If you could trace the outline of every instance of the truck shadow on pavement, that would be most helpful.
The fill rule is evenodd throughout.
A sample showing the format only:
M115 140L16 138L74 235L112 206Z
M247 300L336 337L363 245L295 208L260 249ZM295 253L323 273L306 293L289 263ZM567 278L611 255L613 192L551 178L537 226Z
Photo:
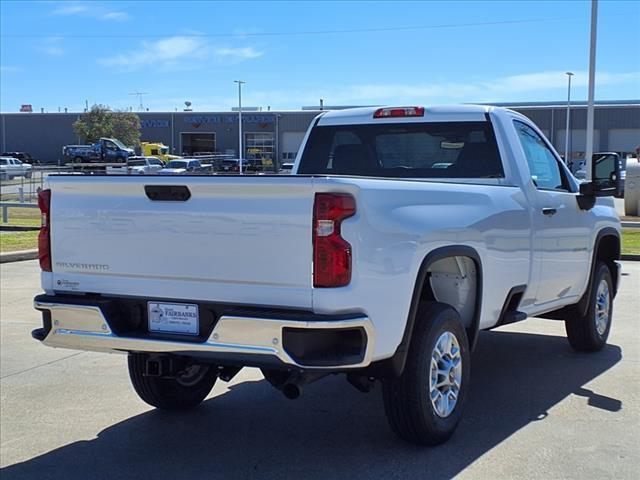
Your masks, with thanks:
M585 408L597 408L615 412L623 408L620 401L582 387L621 361L621 348L610 345L597 354L574 354L563 337L495 331L482 333L474 357L472 386L464 417L454 437L445 445L434 448L418 448L397 440L387 426L379 387L366 396L356 391L341 376L324 379L307 387L297 401L287 400L264 381L248 382L233 385L229 391L210 398L198 409L186 413L172 414L151 410L105 429L92 440L73 443L2 470L2 479L190 478L398 478L415 477L443 479L452 477L504 440L532 422L544 422L550 409L568 396L578 395Z

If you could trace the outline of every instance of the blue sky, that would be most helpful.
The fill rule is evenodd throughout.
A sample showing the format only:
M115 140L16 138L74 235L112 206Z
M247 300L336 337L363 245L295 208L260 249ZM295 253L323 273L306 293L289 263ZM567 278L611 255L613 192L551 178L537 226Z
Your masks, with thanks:
M19 2L2 0L0 7L0 110L16 112L22 103L32 103L35 110L57 111L58 107L81 111L85 102L106 104L114 108L138 107L134 91L148 92L143 102L151 111L182 109L184 100L190 100L196 110L226 110L238 103L234 79L244 79L243 105L297 110L301 105L316 105L321 97L327 105L345 105L566 100L566 70L575 71L573 99L586 99L590 1L478 2L268 2L244 3L168 1L160 2ZM599 1L596 100L640 99L640 44L637 27L640 23L640 1Z

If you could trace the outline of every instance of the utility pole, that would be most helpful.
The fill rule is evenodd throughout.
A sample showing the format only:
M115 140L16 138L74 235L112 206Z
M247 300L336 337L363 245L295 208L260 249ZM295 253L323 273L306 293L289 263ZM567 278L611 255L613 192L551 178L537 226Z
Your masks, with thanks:
M588 182L592 181L592 167L593 147L594 125L594 100L596 57L597 16L597 11L598 7L597 0L592 0L591 5L591 27L590 44L589 67L588 99L587 120L585 163L586 169L586 179Z
M571 87L571 78L574 74L571 72L565 72L568 77L568 85L567 108L566 116L565 141L565 153L564 157L565 163L568 166L571 159L570 146L570 109Z
M146 92L142 92L136 91L129 94L130 95L134 95L138 97L139 103L138 109L140 112L144 111L144 109L142 97L143 95L147 95L150 93Z
M238 116L239 138L238 142L239 158L239 173L242 174L243 172L243 158L242 147L243 143L242 134L242 85L247 82L240 80L236 80L233 82L238 84Z

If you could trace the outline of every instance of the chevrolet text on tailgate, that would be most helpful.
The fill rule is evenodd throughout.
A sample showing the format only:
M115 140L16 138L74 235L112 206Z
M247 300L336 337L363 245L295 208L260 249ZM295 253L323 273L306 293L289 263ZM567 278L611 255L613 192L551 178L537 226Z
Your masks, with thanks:
M597 164L592 182L579 184L538 129L528 118L509 110L485 106L364 108L324 113L312 122L290 176L51 176L39 199L43 217L39 246L43 293L35 298L35 308L42 312L43 326L31 334L44 344L55 347L127 354L131 381L140 398L157 408L176 410L195 407L209 394L216 380L230 381L243 366L260 367L267 381L290 398L296 398L305 384L333 373L345 373L350 384L366 392L380 379L386 413L393 432L409 442L428 446L446 441L457 427L469 389L471 353L480 331L537 316L564 320L569 343L578 351L597 351L603 347L610 332L613 302L619 284L620 224L612 201L615 165Z

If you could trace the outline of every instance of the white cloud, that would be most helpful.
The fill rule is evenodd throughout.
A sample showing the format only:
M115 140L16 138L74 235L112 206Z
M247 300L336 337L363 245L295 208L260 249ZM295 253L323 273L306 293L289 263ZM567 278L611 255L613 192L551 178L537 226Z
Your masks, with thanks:
M482 86L494 92L506 91L507 92L522 92L566 88L567 84L567 77L565 72L559 71L548 71L535 73L510 76L491 82L485 82ZM596 74L596 86L625 84L627 83L640 82L640 72L616 73L603 72ZM572 80L572 86L577 87L588 87L588 72L584 71L575 71Z
M51 11L51 14L62 16L81 16L93 18L105 21L127 21L131 19L131 16L127 13L122 11L108 10L103 6L96 3L78 2L63 2Z
M54 9L51 13L55 15L60 15L65 16L76 15L86 13L89 9L88 5L77 3L70 3L64 3Z
M214 51L215 55L221 58L229 59L233 61L240 61L250 59L257 58L263 55L263 52L258 51L251 47L244 47L240 48L219 48Z
M137 50L127 52L99 60L102 65L117 68L128 71L139 69L152 64L161 69L170 70L178 68L183 69L188 68L193 65L193 60L201 60L212 59L219 62L234 63L259 57L263 54L252 47L231 48L227 47L213 48L205 39L195 36L174 36L155 41L142 41Z
M102 20L109 21L126 21L131 19L130 15L128 13L120 11L111 11L104 14L100 17Z
M56 56L54 57L62 56L66 53L62 45L62 38L58 37L48 37L43 40L39 46L36 48L43 53L49 56Z
M566 100L566 75L562 72L539 72L507 76L493 79L471 80L467 83L442 81L416 84L402 83L335 85L297 86L293 83L290 89L259 89L259 84L248 78L249 82L243 90L243 104L266 107L270 105L274 109L297 109L301 106L317 105L321 97L327 105L421 104L425 106L448 103ZM191 100L196 111L217 111L226 110L237 105L237 89L231 84L221 89L208 90L188 89L184 91L176 85L174 89L161 92L154 90L154 94L145 99L145 105L157 111L183 110L185 100ZM640 71L619 73L609 72L598 73L596 81L596 94L601 86L607 91L616 91L620 85L626 89L640 84ZM586 72L574 72L578 90L571 97L577 99L586 98ZM106 102L114 107L127 108L134 102L133 97L125 97ZM620 98L614 95L595 98L605 99Z
M471 79L467 82L391 83L373 83L329 86L325 87L294 88L287 90L256 90L249 88L242 92L247 104L293 108L297 108L302 105L317 105L320 98L324 99L326 105L367 105L409 103L428 104L483 102L550 100L566 98L567 79L564 72L554 72L550 71L515 75L491 79ZM640 85L640 72L626 72L622 73L602 72L596 75L596 93L600 87L614 87L620 85ZM585 98L588 76L586 72L576 71L572 81L572 97L576 99ZM229 99L226 104L233 105L233 99Z
M558 91L564 92L567 87L567 78L564 72L541 72L508 76L496 79L462 82L442 82L411 84L365 84L349 86L322 94L330 104L351 103L382 103L392 101L412 101L465 102L516 101L525 97L537 97L543 100L553 98ZM612 73L608 71L596 74L596 87L629 84L640 84L640 72ZM588 83L588 72L576 71L572 81L572 87L584 89ZM291 98L291 92L283 93L285 97ZM318 102L315 94L313 103ZM544 98L538 96L543 94Z

